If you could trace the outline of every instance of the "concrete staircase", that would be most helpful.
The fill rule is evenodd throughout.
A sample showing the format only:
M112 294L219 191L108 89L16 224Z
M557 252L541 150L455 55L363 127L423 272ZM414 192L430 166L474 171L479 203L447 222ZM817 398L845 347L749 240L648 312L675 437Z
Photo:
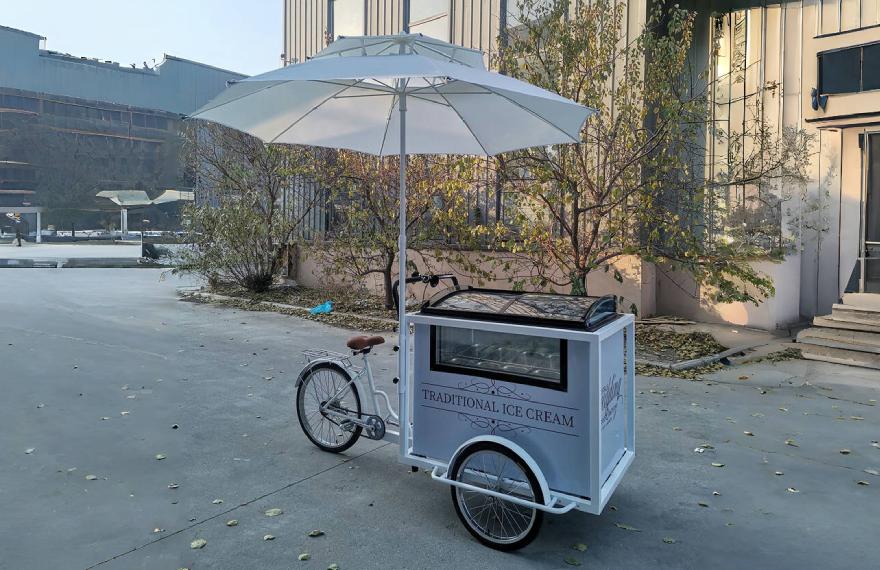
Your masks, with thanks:
M880 294L848 293L843 296L843 303L833 305L831 315L814 317L813 326L798 333L797 339L804 357L810 359L870 368L880 369Z

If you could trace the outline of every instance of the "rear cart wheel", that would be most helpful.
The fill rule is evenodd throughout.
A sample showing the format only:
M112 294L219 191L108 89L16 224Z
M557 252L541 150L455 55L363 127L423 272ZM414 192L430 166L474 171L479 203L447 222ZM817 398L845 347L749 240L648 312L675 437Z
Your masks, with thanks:
M451 493L456 512L470 533L481 543L497 550L508 551L516 550L529 544L538 534L543 518L543 511L479 492L452 486ZM464 450L455 461L450 471L452 479L480 488L540 504L544 503L543 493L535 475L522 459L508 448L493 442L479 442Z
M350 375L344 368L333 362L320 362L309 369L304 375L297 389L296 406L297 415L302 429L311 442L324 451L339 453L346 450L356 443L362 431L362 427L347 419L347 417L358 419L362 417L361 403L357 388Z

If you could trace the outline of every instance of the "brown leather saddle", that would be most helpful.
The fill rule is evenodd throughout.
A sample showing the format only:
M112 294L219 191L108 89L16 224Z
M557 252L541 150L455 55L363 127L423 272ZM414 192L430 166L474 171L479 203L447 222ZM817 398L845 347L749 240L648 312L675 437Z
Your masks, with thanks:
M385 339L381 336L374 336L358 335L350 338L346 344L348 348L358 352L368 352L373 347L384 343Z

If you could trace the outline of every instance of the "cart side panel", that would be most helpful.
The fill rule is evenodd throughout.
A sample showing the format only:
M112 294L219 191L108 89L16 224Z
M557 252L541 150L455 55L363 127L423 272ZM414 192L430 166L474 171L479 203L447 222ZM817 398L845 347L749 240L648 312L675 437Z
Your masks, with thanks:
M569 340L567 349L568 383L565 391L430 369L431 342L430 325L420 323L416 325L413 385L413 435L412 451L415 455L447 462L462 442L481 435L497 435L519 444L538 464L551 489L578 496L588 496L589 466L588 384L583 374L589 369L587 343Z
M625 354L624 332L626 328L622 327L613 334L602 340L600 347L601 357L600 417L601 441L601 483L606 481L614 468L623 456L626 448L626 431L628 410L625 395L628 390L624 368Z

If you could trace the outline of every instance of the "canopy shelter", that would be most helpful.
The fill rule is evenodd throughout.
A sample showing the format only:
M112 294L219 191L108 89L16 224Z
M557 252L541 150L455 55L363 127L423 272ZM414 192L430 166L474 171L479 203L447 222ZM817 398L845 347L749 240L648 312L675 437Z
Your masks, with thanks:
M150 199L146 192L142 190L123 190L101 191L96 194L97 197L106 198L110 200L121 207L120 216L120 230L123 235L128 234L128 208L162 204L179 201L194 201L194 192L166 189L161 195L154 199Z
M190 118L210 120L250 134L268 143L285 143L347 149L383 156L400 155L399 274L406 273L406 157L410 154L462 154L491 155L527 147L581 142L581 127L593 110L540 88L485 69L482 52L464 48L418 34L340 38L310 60L236 82ZM400 340L399 365L400 425L404 431L407 425L407 341L404 300L399 307ZM405 280L400 278L400 298L406 300ZM405 452L406 438L401 436L401 452Z

